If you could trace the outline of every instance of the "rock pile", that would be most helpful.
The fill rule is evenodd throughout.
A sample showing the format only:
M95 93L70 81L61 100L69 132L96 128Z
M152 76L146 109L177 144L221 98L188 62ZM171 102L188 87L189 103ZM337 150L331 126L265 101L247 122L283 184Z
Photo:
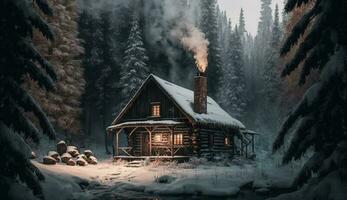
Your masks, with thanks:
M94 156L92 151L90 150L85 150L81 155L77 147L73 146L67 146L66 142L65 141L61 141L57 143L57 151L49 151L46 156L44 156L43 160L43 164L52 165L53 165L60 162L64 163L70 166L74 166L77 165L81 166L85 166L89 164L96 165L98 162L96 158Z

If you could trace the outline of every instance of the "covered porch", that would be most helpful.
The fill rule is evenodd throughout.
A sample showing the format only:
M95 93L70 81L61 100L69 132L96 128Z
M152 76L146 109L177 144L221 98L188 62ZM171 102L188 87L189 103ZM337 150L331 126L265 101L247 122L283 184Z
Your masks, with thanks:
M180 132L178 127L184 125L184 122L179 122L171 120L147 120L145 121L137 121L125 122L108 127L107 131L112 134L113 140L113 155L115 159L132 160L147 159L154 160L158 159L167 160L175 158L180 159L184 159L189 158L189 156L183 155L177 155L178 152L185 147L183 140L184 135ZM127 146L120 145L119 135L123 132L127 135Z

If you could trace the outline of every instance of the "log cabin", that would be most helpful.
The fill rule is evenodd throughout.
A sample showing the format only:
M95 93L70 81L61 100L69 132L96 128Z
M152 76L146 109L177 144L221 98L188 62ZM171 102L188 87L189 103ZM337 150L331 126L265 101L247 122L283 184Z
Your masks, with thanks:
M220 158L231 158L235 155L239 155L247 157L254 156L254 137L255 133L246 129L244 125L238 120L232 117L216 103L217 102L207 95L207 80L203 73L199 73L194 79L194 91L182 87L162 79L152 74L149 76L107 129L108 133L112 134L113 142L113 152L115 159L126 158L143 158L147 157L154 158L189 158L193 156L200 157L205 157L209 159ZM127 139L127 146L119 146L119 133L125 134Z

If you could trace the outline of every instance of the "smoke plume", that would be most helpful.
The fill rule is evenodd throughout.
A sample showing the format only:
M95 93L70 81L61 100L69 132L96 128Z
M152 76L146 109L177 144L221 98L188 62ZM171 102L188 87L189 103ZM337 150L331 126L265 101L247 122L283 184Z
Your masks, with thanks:
M208 65L208 47L209 43L205 36L198 28L193 25L189 23L184 23L182 22L172 31L172 35L178 39L179 39L182 45L188 50L193 53L196 64L197 67L200 72L205 72Z

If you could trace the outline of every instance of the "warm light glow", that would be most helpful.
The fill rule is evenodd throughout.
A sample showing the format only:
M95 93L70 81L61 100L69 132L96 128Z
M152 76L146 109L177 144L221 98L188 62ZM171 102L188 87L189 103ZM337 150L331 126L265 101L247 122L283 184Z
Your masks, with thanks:
M224 145L230 145L230 142L228 137L225 137L224 143L226 144Z
M152 113L151 112L152 116L156 117L160 117L160 105L158 104L154 104L153 106L152 104L152 109L151 111Z
M157 133L159 134L155 134L154 138L154 142L161 142L162 140L162 133Z
M183 134L175 134L174 137L174 144L177 145L183 145Z

